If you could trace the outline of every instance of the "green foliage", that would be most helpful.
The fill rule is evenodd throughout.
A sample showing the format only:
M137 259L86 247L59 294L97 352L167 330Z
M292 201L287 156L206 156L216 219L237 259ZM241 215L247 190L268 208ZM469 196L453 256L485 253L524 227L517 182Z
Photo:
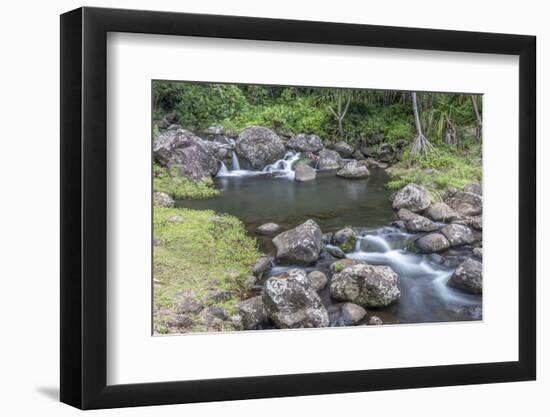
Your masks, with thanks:
M211 178L206 177L199 181L192 181L178 174L177 169L169 170L154 163L153 170L153 190L166 193L177 199L203 199L215 197L221 195L221 190L214 187L213 182Z
M154 239L160 242L159 246L155 246L153 258L155 286L154 291L154 305L155 311L162 309L172 310L175 306L177 294L183 291L192 290L199 299L210 289L224 289L230 294L228 299L218 303L212 303L233 312L238 301L243 298L243 280L251 272L251 268L261 255L257 248L257 244L254 238L248 236L242 223L235 217L227 215L221 215L209 210L196 210L180 208L171 209L155 207L153 215L153 229ZM169 331L160 315L155 314L155 332L161 333ZM168 220L176 214L182 218L182 223L173 223Z

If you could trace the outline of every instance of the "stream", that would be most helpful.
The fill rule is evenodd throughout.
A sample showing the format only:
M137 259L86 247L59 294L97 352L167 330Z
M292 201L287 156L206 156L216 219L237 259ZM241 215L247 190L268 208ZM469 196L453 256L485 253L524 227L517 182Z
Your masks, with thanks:
M268 254L273 252L272 238L257 234L257 228L264 223L273 222L279 224L285 230L295 227L308 219L314 219L319 225L323 233L334 232L347 226L352 226L360 231L355 250L347 254L347 258L363 260L373 265L389 265L400 277L401 298L398 302L379 310L369 309L369 313L375 314L386 323L420 323L477 320L481 319L482 299L480 295L471 295L449 287L445 284L454 270L442 265L438 255L421 255L405 250L414 235L389 226L395 218L390 199L391 192L385 187L389 177L383 169L371 169L371 174L367 180L349 180L335 176L333 172L318 171L315 181L295 182L291 164L300 156L290 151L282 160L268 166L262 171L242 170L235 154L230 170L223 164L215 180L215 185L223 190L222 196L205 200L179 200L176 206L197 209L208 209L236 216L243 222L248 232L258 240L261 251ZM340 303L331 300L328 284L319 294L328 312L332 324L338 319ZM330 278L329 265L337 260L326 254L313 267L301 268L308 271L321 270ZM274 265L265 278L279 274L293 266Z

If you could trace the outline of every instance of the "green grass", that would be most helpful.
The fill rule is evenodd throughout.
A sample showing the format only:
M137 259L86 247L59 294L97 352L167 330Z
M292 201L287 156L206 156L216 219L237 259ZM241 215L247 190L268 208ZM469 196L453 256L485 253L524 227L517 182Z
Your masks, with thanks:
M442 144L436 147L436 151L431 153L427 158L415 160L409 167L409 157L406 152L402 161L389 169L390 179L388 187L395 190L399 189L412 182L426 187L437 200L440 192L451 187L461 190L468 184L481 182L482 176L481 144L471 141L466 145L455 147L446 146ZM432 173L426 170L433 170Z
M154 239L160 241L160 246L154 246L154 277L155 281L154 298L155 312L162 308L170 310L175 307L176 296L179 292L193 290L199 299L209 290L223 289L229 292L230 296L228 300L216 304L232 313L236 313L236 304L247 295L243 285L244 278L251 273L251 268L262 254L258 250L255 239L247 235L243 225L236 217L218 214L209 210L195 210L180 208L171 209L155 207L153 222ZM155 331L162 333L168 330L162 318L155 315ZM182 223L173 223L167 220L173 215L179 215L182 219Z
M154 191L164 192L176 199L205 199L220 196L222 191L214 187L213 182L211 178L206 177L199 181L193 181L179 175L176 169L171 171L156 164L154 164L154 172L153 187Z

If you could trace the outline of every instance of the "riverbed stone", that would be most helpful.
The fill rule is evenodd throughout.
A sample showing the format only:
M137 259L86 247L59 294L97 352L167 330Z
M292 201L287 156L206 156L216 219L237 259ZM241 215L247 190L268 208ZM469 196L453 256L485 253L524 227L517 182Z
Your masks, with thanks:
M440 233L431 233L421 237L414 242L416 249L421 253L430 253L441 252L449 248L450 244L446 237Z
M383 323L382 319L381 319L377 316L371 316L369 319L368 324L371 325L382 325Z
M298 182L305 182L313 180L316 178L316 170L310 166L306 164L300 163L302 164L296 164L294 173L295 173L294 179Z
M351 145L344 141L341 141L337 142L332 145L332 149L338 153L342 158L347 158L351 157L354 151L354 149Z
M258 233L262 234L263 235L274 235L281 230L281 226L275 223L265 223L258 227Z
M394 150L390 145L386 143L383 143L379 145L378 152L378 159L382 162L388 163L392 163L395 159L395 155Z
M341 259L346 257L346 253L341 249L337 246L329 245L325 245L325 248L328 253L333 257Z
M344 301L350 301L367 308L372 307L384 307L398 300L400 296L399 277L390 266L375 266L362 264L358 264L346 268L332 277L330 288L331 295L334 299Z
M283 158L285 154L285 147L280 137L274 132L264 127L252 126L243 130L236 139L236 150L237 154L249 163L254 169L261 170L267 165Z
M204 146L192 145L187 147L175 149L172 154L172 158L168 164L169 169L176 169L180 176L196 181L208 177L216 175L218 171L218 162L215 157L206 150Z
M365 165L354 160L346 163L343 168L336 173L337 176L350 179L356 179L367 178L370 174L369 170Z
M354 250L357 239L357 235L353 229L349 226L335 232L332 237L332 244L337 246L345 252L348 253Z
M458 217L458 213L446 204L446 203L441 202L435 203L431 205L427 209L424 214L428 217L435 221L440 222L446 222L454 220Z
M332 273L338 273L342 271L346 268L350 266L357 265L362 265L360 264L366 265L367 263L365 261L347 258L333 262L329 268Z
M326 327L330 324L328 314L317 292L309 285L305 271L298 269L292 269L275 277L272 277L267 280L262 294L262 299L268 316L277 328L301 328Z
M260 277L271 268L271 264L272 258L268 256L264 256L259 258L252 268L252 272L256 277Z
M469 184L464 187L464 191L467 192L477 194L481 196L482 194L482 188L480 184L478 183L471 183L473 184Z
M239 314L241 318L242 324L244 330L255 330L260 328L262 324L267 321L267 315L261 295L242 301L238 305Z
M164 192L154 192L153 197L154 205L159 207L170 208L174 207L175 203L174 199L168 194Z
M177 160L176 150L185 148L192 145L202 146L203 140L192 132L179 126L173 126L175 127L158 134L153 141L153 156L156 161L163 165L168 165L170 162L178 164L183 162Z
M429 192L423 187L413 183L410 183L396 193L393 202L393 208L397 210L405 208L413 212L418 213L423 211L431 205L431 197Z
M451 287L459 289L472 294L482 294L482 263L473 259L467 259L457 268L447 283Z
M479 247L477 247L473 249L473 253L474 257L478 258L480 260L484 259L483 258L483 249Z
M322 234L321 229L317 223L310 219L295 228L282 233L276 236L272 241L276 249L276 260L283 263L297 264L302 265L307 265L311 264L317 260L322 248Z
M440 227L431 220L425 217L420 215L416 215L416 216L412 218L405 223L405 227L407 231L414 233L423 232L431 232L436 230Z
M397 211L397 217L401 220L405 222L409 221L419 216L418 214L411 211L405 208L402 208Z
M287 148L292 149L299 152L305 152L316 153L323 149L324 145L321 139L318 135L312 134L306 134L302 133L294 136L286 143Z
M367 311L361 306L357 304L349 302L345 302L341 307L341 315L339 319L339 324L343 326L351 326L356 325L364 319L367 313Z
M307 274L307 280L310 286L317 291L323 289L326 285L328 281L327 277L323 272L319 271L312 271Z
M469 192L457 192L448 202L449 206L451 207L461 215L464 216L476 216L482 214L482 197L477 194Z
M199 312L203 309L203 304L199 300L194 292L190 291L186 291L180 293L176 295L176 313L181 314L191 313L194 314Z
M340 155L336 151L327 149L325 148L318 153L318 169L323 170L328 170L339 169L342 165L342 160Z
M473 243L475 239L471 229L469 227L459 224L454 223L444 227L440 231L447 239L451 247L456 246L464 245Z

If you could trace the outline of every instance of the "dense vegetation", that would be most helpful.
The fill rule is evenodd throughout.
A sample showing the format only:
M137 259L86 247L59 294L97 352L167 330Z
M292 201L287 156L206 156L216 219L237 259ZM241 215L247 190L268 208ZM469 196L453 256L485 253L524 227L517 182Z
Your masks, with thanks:
M466 183L481 181L481 100L479 96L463 94L431 93L416 93L420 126L416 127L410 92L334 89L320 88L166 82L154 82L154 120L168 119L192 130L201 131L213 125L223 126L228 131L237 132L246 127L253 125L268 127L282 135L290 135L296 133L310 133L319 135L327 145L342 139L359 148L370 135L379 135L385 143L393 144L397 139L404 139L409 145L402 161L394 166L390 172L392 179L389 185L392 189L414 180L434 191L447 187L462 188ZM427 154L411 154L415 140L419 138L419 129L430 145Z
M201 199L215 197L220 195L221 191L213 186L213 182L211 178L206 177L199 181L192 181L179 175L176 169L169 170L155 163L153 167L153 188L155 192L164 192L176 199Z

